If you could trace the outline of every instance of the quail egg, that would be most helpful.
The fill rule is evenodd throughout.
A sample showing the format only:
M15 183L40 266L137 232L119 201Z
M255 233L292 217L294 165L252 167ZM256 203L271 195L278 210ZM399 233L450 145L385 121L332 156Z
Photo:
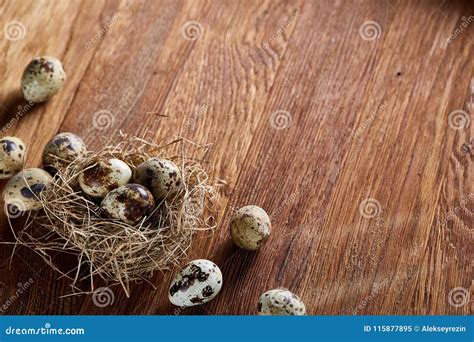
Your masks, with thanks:
M135 224L142 220L151 210L154 206L154 200L150 191L143 186L138 184L125 184L109 192L103 200L102 199L101 207L106 216L119 220L129 224Z
M9 180L3 191L3 199L7 207L10 206L15 206L17 210L24 211L42 208L38 196L52 181L52 177L44 170L37 168L28 168L18 173Z
M248 250L257 250L266 242L269 237L271 229L271 224L270 219L266 212L260 207L253 205L248 205L237 210L232 219L231 224L231 235L234 242L238 247Z
M28 65L23 74L21 84L21 89L24 97L28 102L38 103L45 102L57 93L60 89L65 81L66 77L62 64L59 60L53 57L45 56L34 58Z
M26 152L26 147L24 143L19 138L13 137L5 137L0 139L0 179L6 179L12 177L16 173L22 170L24 163L25 156Z
M161 200L178 194L182 188L183 184L180 169L173 162L165 159L152 158L137 166L134 173L133 182L143 185L151 190L156 200Z
M277 316L286 315L306 315L306 309L304 304L298 296L291 292L287 289L283 288L278 288L266 292L260 296L257 309L259 315L273 315Z
M112 158L113 159L103 159L97 160L92 163L81 172L79 176L79 184L82 190L88 195L95 198L103 198L111 191L116 188L127 183L131 179L132 172L129 166L121 160Z
M61 133L57 135L52 139L48 142L44 149L43 154L43 165L49 167L50 167L56 164L65 165L70 162L77 158L85 155L86 151L86 147L82 139L78 136L72 133L65 132L67 133Z
M216 264L208 260L202 259L197 259L189 263L180 271L171 284L169 292L169 299L174 306L187 307L199 305L206 303L215 298L221 289L223 280L221 271Z

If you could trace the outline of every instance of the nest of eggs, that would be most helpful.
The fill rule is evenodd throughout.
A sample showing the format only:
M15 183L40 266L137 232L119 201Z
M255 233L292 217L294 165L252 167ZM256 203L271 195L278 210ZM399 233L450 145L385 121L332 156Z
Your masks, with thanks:
M126 138L117 145L107 146L96 152L88 152L83 156L65 164L59 159L55 167L59 170L46 190L39 193L38 198L41 203L41 209L29 212L24 226L20 231L14 232L17 243L31 248L44 259L47 264L71 280L72 293L85 293L94 291L98 277L109 286L120 284L128 297L130 282L147 281L155 272L167 270L184 256L191 244L195 231L215 228L214 207L216 202L217 194L198 158L185 157L184 148L190 146L195 149L194 156L203 148L183 139L176 140L164 146L159 146L140 138ZM126 222L108 217L97 200L83 193L79 184L79 179L85 168L96 160L116 158L124 162L133 170L140 164L152 158L160 158L172 161L178 166L183 184L179 193L173 196L155 201L155 205L144 218L137 223ZM70 269L65 270L60 255L65 253L73 255L77 261ZM84 290L84 280L88 284L89 290Z

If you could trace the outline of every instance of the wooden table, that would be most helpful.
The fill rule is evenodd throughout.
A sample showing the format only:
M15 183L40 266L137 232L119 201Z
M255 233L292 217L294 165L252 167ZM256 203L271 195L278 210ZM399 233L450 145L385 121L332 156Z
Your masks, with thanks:
M187 259L208 258L222 266L225 287L217 298L204 306L176 311L166 298L171 276L177 270L152 278L157 290L148 284L134 285L129 299L117 287L113 304L103 308L95 306L90 296L61 297L69 293L69 281L50 270L38 256L23 247L10 262L11 246L2 246L0 275L2 312L10 314L255 314L258 296L268 289L284 286L301 296L311 314L469 314L472 310L473 271L474 149L472 115L474 108L473 48L474 8L471 1L416 0L371 1L96 1L1 1L0 6L2 35L0 40L2 88L0 95L2 127L10 123L23 103L19 91L20 75L31 57L50 54L62 59L68 76L64 89L48 103L31 108L4 133L21 137L29 146L28 167L37 166L45 143L58 132L71 131L82 136L90 148L98 147L102 137L119 132L140 135L150 130L152 139L158 143L179 135L200 143L212 143L208 170L227 184L220 189L222 209L216 233L197 236ZM273 217L272 239L257 253L241 251L231 243L228 226L231 215L240 205L259 204ZM100 132L91 125L98 110L113 113L111 128ZM2 214L1 239L12 242L12 234ZM32 278L32 284L16 298L18 283L25 285Z

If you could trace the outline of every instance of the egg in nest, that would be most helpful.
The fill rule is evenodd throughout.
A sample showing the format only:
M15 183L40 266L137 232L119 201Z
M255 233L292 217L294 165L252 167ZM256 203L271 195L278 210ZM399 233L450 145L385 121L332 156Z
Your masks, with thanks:
M183 183L180 169L172 161L158 158L152 158L137 166L134 172L133 182L140 184L150 189L156 200L161 200L174 197L176 195L183 189Z
M88 195L95 198L103 198L111 191L122 185L127 184L131 178L132 172L129 166L124 162L118 159L112 158L110 159L98 159L88 165L79 175L79 184L82 190Z
M115 189L108 193L102 201L101 205L101 209L104 213L104 215L124 222L132 225L141 221L154 207L154 200L150 191L143 186L138 184L126 184Z

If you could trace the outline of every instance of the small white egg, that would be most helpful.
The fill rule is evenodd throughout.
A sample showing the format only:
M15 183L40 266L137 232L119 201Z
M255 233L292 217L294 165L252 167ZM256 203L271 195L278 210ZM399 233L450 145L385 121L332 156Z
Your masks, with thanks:
M26 146L23 141L18 138L14 137L5 137L0 139L0 179L7 179L11 177L18 172L22 170L24 163L26 152Z
M65 132L57 135L48 142L45 147L43 153L43 165L46 167L50 167L54 165L66 165L71 162L77 158L82 157L86 154L86 148L85 144L81 138L73 133Z
M18 173L9 180L3 191L3 199L7 207L12 206L16 207L16 210L23 211L38 209L42 207L38 197L41 192L45 190L52 181L52 177L44 170L37 168L29 168Z
M126 184L115 189L108 193L102 201L101 205L104 215L124 222L132 225L138 223L151 211L154 206L154 200L150 191L143 186L138 184Z
M66 77L62 64L57 58L46 56L41 56L33 59L28 65L23 74L21 84L21 89L25 100L35 103L39 103L47 101L59 91L65 81Z
M92 163L81 172L79 176L79 184L82 190L88 195L95 198L103 198L111 191L118 187L127 183L131 179L132 172L129 166L121 160L112 158L113 159L105 159L97 160Z
M181 172L177 165L171 161L164 159L152 158L137 166L134 172L133 182L140 184L150 189L156 200L160 200L172 197L178 194L183 188Z
M259 302L257 307L258 315L273 315L277 316L288 315L306 315L306 310L305 305L299 297L287 289L283 288L278 288L266 292L260 296Z
M253 205L248 205L237 210L232 219L231 224L231 235L234 242L238 247L248 250L257 250L267 241L270 235L271 227L270 219L266 212L260 207Z
M221 289L223 280L221 271L216 264L208 260L202 259L197 259L187 264L177 275L170 286L169 295L169 299L174 306L187 307L199 305L206 303L215 298Z

